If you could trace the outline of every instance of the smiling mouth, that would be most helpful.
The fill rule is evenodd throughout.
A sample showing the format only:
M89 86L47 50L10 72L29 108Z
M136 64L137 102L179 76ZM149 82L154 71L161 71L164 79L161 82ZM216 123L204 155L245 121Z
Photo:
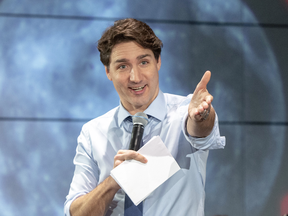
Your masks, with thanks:
M138 91L139 91L143 90L146 85L140 87L134 88L131 87L131 89L137 92Z

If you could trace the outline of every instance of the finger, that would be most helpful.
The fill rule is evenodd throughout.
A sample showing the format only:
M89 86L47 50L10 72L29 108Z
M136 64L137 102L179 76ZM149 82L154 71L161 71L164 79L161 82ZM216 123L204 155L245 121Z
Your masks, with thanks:
M211 76L211 72L210 71L206 71L203 76L202 78L196 87L195 91L193 92L195 93L203 89L207 89L207 85L210 80Z
M204 111L204 108L201 106L196 107L198 108L193 108L193 109L190 115L191 117L194 116L194 117L198 115L200 115L200 113Z
M123 154L128 150L119 150L117 153L117 155L119 155Z
M143 163L146 163L147 161L147 159L142 155L135 151L131 150L119 150L117 154L116 156L115 154L114 160L117 161L122 161L122 162L126 160L130 160L133 159Z
M201 104L204 110L209 108L209 106L208 102L204 101L203 100L202 104Z
M123 161L119 160L115 160L113 168L114 168L121 164Z
M144 156L137 152L135 152L136 154L134 158L133 159L143 163L147 163L148 161Z
M137 152L132 150L128 150L126 155L125 153L123 156L124 156L124 160L136 160L140 162L145 163L147 162L147 160L144 156Z
M196 121L200 121L202 118L201 114L200 113L196 115L195 114L194 118Z
M132 152L132 150L119 150L115 156L114 158L115 162L116 160L123 161L124 161L127 156L127 154L130 155L128 154L132 154L128 152Z
M208 108L203 109L199 107L198 110L198 112L196 113L194 113L193 118L197 121L202 121L206 119L209 115L210 111L210 106L208 106Z
M200 116L206 111L204 110L210 110L211 103L209 103L205 101L203 101L197 108L193 108L190 116L192 117L192 116L196 118L197 120L197 116L201 115Z
M205 111L205 110L209 108L209 104L205 101L203 101L198 107L193 110L195 111L191 113L194 113L195 117L197 115L199 115Z
M213 100L213 96L209 94L209 96L208 94L205 98L205 101L209 104L211 104Z
M115 156L114 157L114 168L121 164L124 160L125 162L125 154L127 154L127 151L130 151L128 150L119 150Z

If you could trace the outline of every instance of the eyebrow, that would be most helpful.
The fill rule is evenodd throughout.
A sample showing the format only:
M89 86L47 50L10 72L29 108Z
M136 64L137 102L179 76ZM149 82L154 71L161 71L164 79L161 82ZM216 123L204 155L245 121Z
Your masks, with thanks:
M114 63L115 65L115 63L128 62L129 60L125 58L121 59L117 59Z
M141 55L137 57L138 60L142 59L146 57L152 57L151 54L143 54L145 55Z
M117 59L114 63L115 64L116 63L129 62L129 60L125 58L121 59ZM146 57L152 57L151 54L145 54L138 56L137 59L138 60L142 59Z

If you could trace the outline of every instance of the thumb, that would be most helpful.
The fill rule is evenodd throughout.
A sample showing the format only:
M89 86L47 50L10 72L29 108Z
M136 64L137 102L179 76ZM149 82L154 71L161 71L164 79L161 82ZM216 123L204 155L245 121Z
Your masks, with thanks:
M206 71L203 76L202 78L196 87L195 91L193 92L195 93L203 89L206 89L207 87L208 82L209 82L211 77L211 73L210 71Z

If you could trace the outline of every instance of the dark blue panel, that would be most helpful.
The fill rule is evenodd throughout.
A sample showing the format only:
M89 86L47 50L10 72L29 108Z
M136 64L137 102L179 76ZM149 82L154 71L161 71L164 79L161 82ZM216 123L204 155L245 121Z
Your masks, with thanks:
M283 122L287 121L287 97L288 89L286 84L288 80L287 79L288 62L287 59L288 53L287 49L288 43L288 29L266 29L265 32L260 28L245 28L244 31L246 42L244 50L245 66L245 79L244 83L245 87L245 101L244 105L245 113L245 121L260 121ZM269 41L267 36L269 36Z
M47 1L27 0L20 3L15 0L10 0L8 1L3 1L0 8L0 12L16 13L35 14L70 16L89 16L105 18L119 18L132 17L140 19L153 19L203 21L238 22L242 22L242 8L246 6L239 0L221 1L202 0L200 1L194 0L183 0L179 1L171 0L157 0L135 1L127 0L115 1L111 0L105 1L77 1L77 2L68 0L58 1L55 0Z
M245 140L244 132L245 126L239 126L235 125L233 126L220 126L221 133L225 135L227 144L223 150L211 150L209 154L207 166L206 187L206 192L205 215L209 216L220 215L243 216L246 212L244 207L245 193L243 189L245 186L244 178L245 174L245 158L242 156L245 152L245 147L243 144Z
M261 1L261 3L257 0L243 0L247 6L251 9L260 23L286 25L287 27L288 21L288 15L287 17L288 11L288 1L284 0L276 0L278 1L272 0L265 0ZM249 14L244 14L244 21L246 16Z
M0 111L0 116L17 117L47 117L78 118L91 118L99 115L119 104L117 95L111 82L107 79L104 68L100 62L95 43L96 43L102 32L110 24L107 22L93 22L61 20L1 18L1 31L5 29L6 33L0 35L1 39L4 43L0 43L0 55L6 57L1 65L0 94L0 103L4 105Z
M71 182L74 169L72 160L75 154L76 144L76 139L80 131L82 123L40 122L8 122L0 121L1 134L0 139L0 160L1 164L0 171L0 203L1 215L63 215L63 205Z
M266 207L268 201L277 190L282 192L282 196L288 193L288 189L287 184L281 186L277 184L277 179L286 179L286 183L288 181L287 166L280 166L285 156L287 159L287 142L285 134L287 133L287 127L281 126L245 126L245 147L244 158L245 164L243 164L245 171L245 199L246 215L262 215L261 213ZM270 212L273 208L275 215L280 215L280 203L281 197L278 193L278 203L269 204Z

